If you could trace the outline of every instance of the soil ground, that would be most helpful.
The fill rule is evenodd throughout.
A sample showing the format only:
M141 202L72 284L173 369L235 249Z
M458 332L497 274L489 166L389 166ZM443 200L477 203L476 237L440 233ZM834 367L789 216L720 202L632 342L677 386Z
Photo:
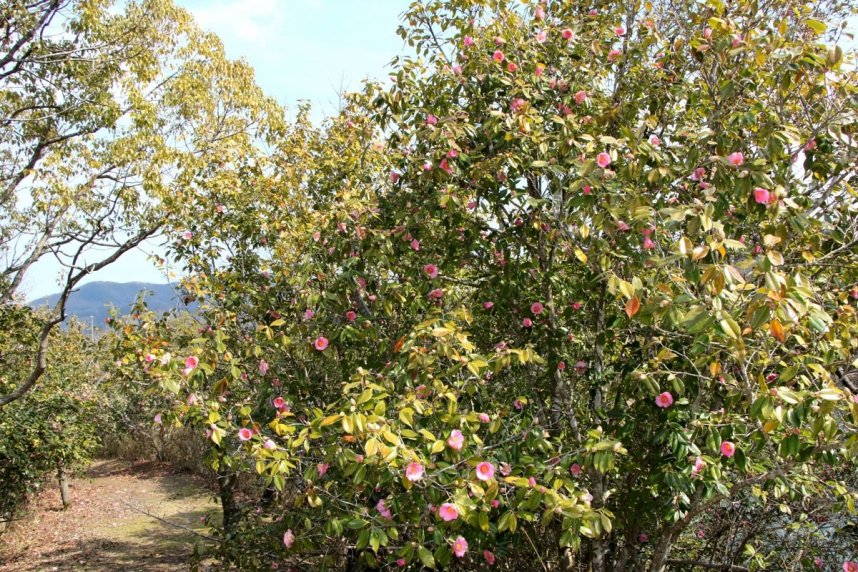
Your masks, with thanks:
M167 465L147 461L134 463L110 460L95 462L84 476L70 481L72 506L63 511L57 487L49 487L36 498L25 515L0 537L0 572L71 571L103 572L124 571L173 571L186 569L195 542L207 542L193 533L207 534L208 529L202 521L203 517L219 518L219 507L201 480L193 476L176 472ZM146 512L189 530L167 524L141 512Z

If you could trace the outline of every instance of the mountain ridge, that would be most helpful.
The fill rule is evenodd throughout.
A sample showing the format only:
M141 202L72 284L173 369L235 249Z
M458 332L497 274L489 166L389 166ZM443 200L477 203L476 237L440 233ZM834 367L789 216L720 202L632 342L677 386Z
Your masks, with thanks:
M165 312L183 306L175 283L151 283L135 281L129 282L95 281L81 286L70 294L66 307L67 316L77 316L79 320L87 321L91 317L97 323L101 324L109 315L110 307L116 307L121 314L128 313L142 290L147 291L146 301L150 309L157 313ZM30 307L35 308L54 305L59 298L59 292L27 302Z

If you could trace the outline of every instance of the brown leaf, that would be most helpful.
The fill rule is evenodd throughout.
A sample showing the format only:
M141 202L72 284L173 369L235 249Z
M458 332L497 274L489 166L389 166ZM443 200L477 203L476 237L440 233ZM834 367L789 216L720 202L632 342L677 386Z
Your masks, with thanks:
M628 300L625 306L625 311L629 318L631 318L639 312L640 306L640 302L636 295Z

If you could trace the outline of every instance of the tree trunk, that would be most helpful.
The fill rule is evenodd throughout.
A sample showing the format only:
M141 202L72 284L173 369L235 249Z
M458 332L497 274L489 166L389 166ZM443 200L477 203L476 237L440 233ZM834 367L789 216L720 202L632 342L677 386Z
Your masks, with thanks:
M64 509L68 508L71 504L71 500L67 478L65 470L61 463L58 467L58 473L57 473L59 484L62 504Z
M235 498L236 474L228 469L218 469L217 478L219 493L222 507L223 525L225 536L229 537L233 531L235 525L239 519L239 513Z

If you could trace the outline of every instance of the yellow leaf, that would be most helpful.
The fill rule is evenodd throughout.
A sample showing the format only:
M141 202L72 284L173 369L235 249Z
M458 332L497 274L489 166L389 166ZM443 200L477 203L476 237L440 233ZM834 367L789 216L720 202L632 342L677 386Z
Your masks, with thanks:
M771 335L776 339L782 343L785 341L785 334L784 329L781 323L778 319L773 319L769 325L769 330Z

